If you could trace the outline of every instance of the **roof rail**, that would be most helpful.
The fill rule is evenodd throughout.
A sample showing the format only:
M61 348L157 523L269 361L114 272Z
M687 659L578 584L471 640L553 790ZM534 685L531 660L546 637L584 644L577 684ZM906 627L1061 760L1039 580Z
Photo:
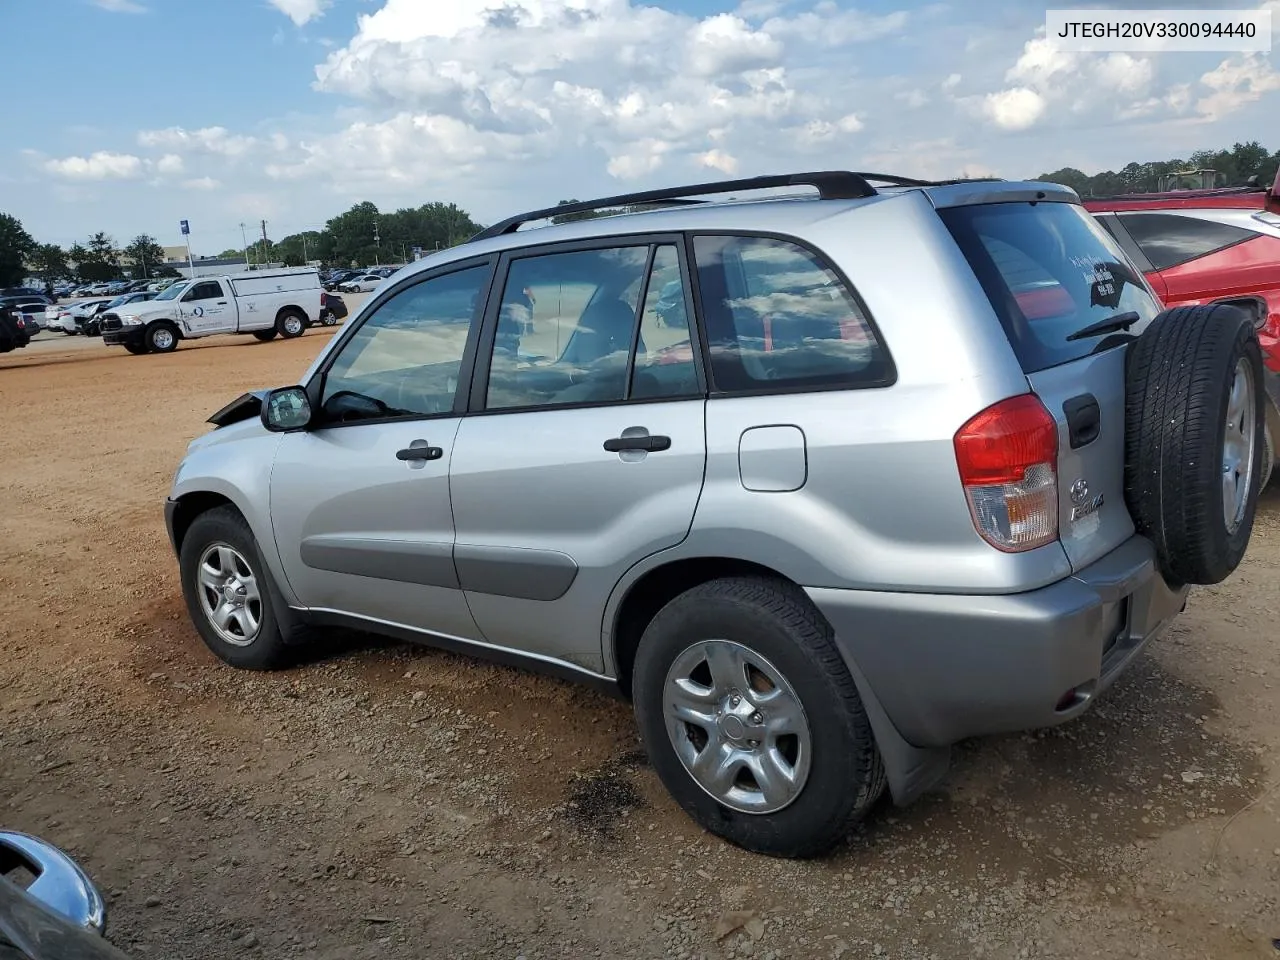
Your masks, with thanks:
M821 199L859 199L876 195L877 191L868 182L868 176L845 171L821 171L817 172L761 176L752 178L705 183L626 194L589 201L569 203L523 213L490 226L473 237L472 242L513 233L524 223L559 216L598 211L605 208L660 203L682 204L702 202L687 198L743 191L799 186L817 187Z

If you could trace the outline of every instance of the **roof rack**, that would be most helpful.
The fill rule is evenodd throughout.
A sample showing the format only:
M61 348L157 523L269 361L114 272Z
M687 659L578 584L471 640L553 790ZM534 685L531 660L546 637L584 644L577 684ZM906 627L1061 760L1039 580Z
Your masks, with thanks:
M473 237L472 242L513 233L524 223L560 216L591 212L607 208L658 203L683 204L703 202L688 198L744 191L799 186L817 187L821 199L859 199L874 196L877 192L867 179L875 178L888 183L904 179L840 171L815 172L764 176L697 184L626 194L589 201L570 203L523 213L490 226ZM904 182L898 185L928 185L925 181Z

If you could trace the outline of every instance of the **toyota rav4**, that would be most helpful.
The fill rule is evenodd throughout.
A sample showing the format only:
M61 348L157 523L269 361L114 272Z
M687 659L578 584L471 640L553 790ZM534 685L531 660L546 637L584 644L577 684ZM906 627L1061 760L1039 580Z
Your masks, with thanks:
M295 385L243 396L211 417L216 428L193 442L174 479L166 515L190 615L207 646L233 666L260 669L285 665L314 626L348 626L519 663L616 690L630 698L655 771L683 808L705 828L749 849L782 856L811 856L831 847L886 789L905 804L945 776L951 745L966 737L1054 725L1081 715L1184 606L1191 585L1219 583L1238 565L1249 541L1263 462L1263 369L1254 315L1230 304L1163 310L1143 275L1068 188L1040 182L921 181L875 174L824 172L702 184L535 211L495 224L467 243L410 265L384 283ZM622 208L628 213L523 229L555 215Z

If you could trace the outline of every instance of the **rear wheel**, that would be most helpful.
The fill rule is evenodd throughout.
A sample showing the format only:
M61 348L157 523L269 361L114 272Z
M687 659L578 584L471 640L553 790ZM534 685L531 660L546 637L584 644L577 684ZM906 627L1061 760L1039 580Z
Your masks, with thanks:
M144 339L150 352L161 353L171 352L176 349L178 342L178 332L172 324L165 322L158 322L147 328Z
M302 335L306 328L306 317L296 310L284 310L277 316L276 329L284 338L295 338Z
M654 768L676 801L704 828L746 849L775 856L804 857L819 855L841 840L884 790L884 771L867 717L849 671L835 646L831 628L797 587L761 577L714 580L685 592L662 609L645 630L637 655L633 685L637 720Z
M1137 530L1153 541L1164 576L1178 584L1215 584L1227 578L1240 563L1250 538L1264 469L1265 405L1261 351L1251 317L1237 307L1222 305L1175 307L1159 315L1129 350L1127 380L1125 494Z
M320 321L323 326L331 326L336 325L338 321L332 310L326 310L321 313Z

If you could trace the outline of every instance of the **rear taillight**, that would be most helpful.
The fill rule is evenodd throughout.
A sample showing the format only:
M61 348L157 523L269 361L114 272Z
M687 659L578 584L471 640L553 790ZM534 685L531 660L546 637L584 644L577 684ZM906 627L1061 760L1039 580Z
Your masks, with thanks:
M991 545L1004 552L1024 552L1052 542L1058 538L1057 452L1058 440L1056 422L1037 397L1025 394L997 403L973 417L955 434L954 443L959 471L977 531Z

